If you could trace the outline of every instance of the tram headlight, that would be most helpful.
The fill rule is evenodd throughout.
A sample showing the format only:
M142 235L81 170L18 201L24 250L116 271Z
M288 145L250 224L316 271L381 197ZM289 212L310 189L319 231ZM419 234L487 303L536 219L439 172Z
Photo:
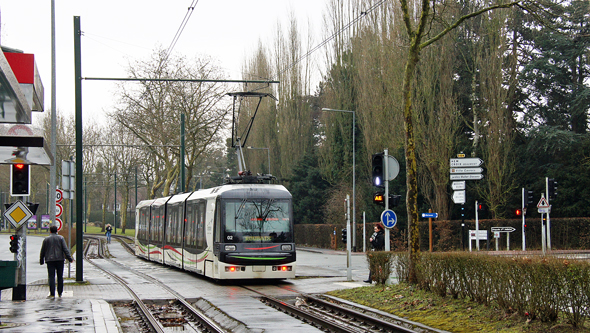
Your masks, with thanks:
M225 248L224 246L225 251L236 251L236 245L225 245Z
M284 251L292 251L292 245L290 244L284 244L282 245L281 246L281 250Z

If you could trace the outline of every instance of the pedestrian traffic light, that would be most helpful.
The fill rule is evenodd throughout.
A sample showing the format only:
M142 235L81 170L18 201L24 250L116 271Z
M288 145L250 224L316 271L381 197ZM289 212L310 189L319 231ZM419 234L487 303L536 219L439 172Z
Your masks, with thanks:
M380 192L382 191L374 193L373 199L374 203L379 205L384 206L385 204L384 196L384 192Z
M342 241L343 243L347 243L347 229L345 228L341 230L342 234Z
M372 181L374 186L380 187L384 187L384 163L383 157L384 159L384 153L377 153L372 155Z
M11 184L10 191L12 196L30 196L30 180L29 165L27 164L19 163L17 164L11 164Z
M547 182L548 188L548 195L549 199L554 199L557 195L557 187L558 183L553 179L548 179L548 184Z
M19 236L15 234L10 236L10 252L15 253L17 253L19 248Z

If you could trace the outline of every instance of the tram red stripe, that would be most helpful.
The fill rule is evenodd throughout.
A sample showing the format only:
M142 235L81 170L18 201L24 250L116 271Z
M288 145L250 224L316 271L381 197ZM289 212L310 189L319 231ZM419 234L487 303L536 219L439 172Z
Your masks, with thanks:
M278 247L280 245L276 245L274 246L259 248L246 248L244 249L253 250L264 250Z

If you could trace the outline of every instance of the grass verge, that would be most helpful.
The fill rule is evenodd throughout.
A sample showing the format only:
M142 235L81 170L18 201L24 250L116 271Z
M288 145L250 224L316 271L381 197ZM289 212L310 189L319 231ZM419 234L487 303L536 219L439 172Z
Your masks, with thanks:
M384 287L375 285L371 286L333 291L328 294L396 315L414 321L422 323L431 327L456 333L479 332L503 332L514 333L527 332L576 333L581 332L586 333L590 332L588 321L584 327L574 327L567 323L561 318L555 323L545 323L538 320L532 320L514 313L506 313L493 304L486 306L464 299L454 299L450 296L442 297L430 292L425 291L411 285L401 283Z

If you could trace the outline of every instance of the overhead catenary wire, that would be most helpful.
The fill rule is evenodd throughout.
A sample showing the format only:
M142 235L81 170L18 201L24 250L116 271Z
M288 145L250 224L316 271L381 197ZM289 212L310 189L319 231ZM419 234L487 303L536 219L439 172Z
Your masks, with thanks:
M381 0L366 10L360 13L360 15L355 18L323 41L311 49L306 53L300 57L291 64L287 66L277 74L273 76L273 80L277 78L282 74L293 68L295 66L316 51L324 46L333 39L344 31L363 18L370 12L374 10L387 0Z
M193 0L191 4L188 8L186 13L177 31L166 52L165 60L169 59L168 58L171 54L173 49L178 41L188 22L194 11L194 9L197 4L199 0Z

